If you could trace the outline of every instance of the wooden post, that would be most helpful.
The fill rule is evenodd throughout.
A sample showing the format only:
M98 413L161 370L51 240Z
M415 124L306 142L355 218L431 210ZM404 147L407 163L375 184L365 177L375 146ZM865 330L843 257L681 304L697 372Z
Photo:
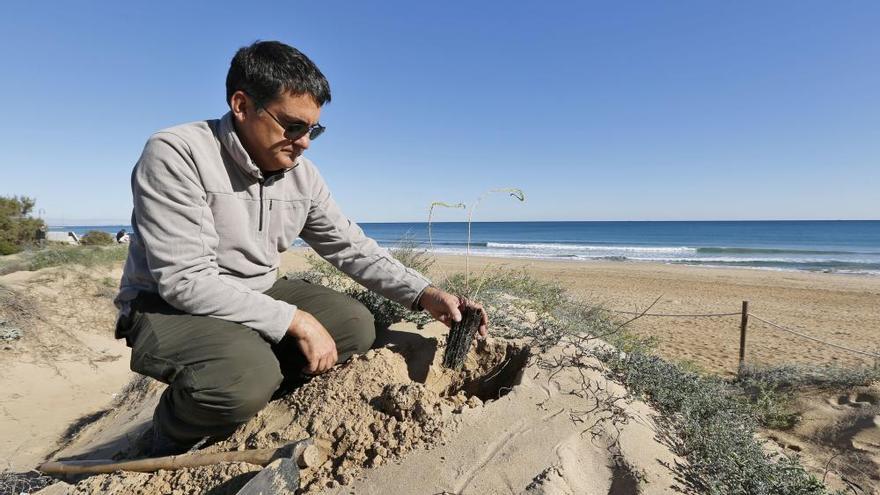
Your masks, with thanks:
M746 335L748 323L748 313L749 301L743 301L742 303L741 324L739 356L739 366L741 369L745 362L745 357Z

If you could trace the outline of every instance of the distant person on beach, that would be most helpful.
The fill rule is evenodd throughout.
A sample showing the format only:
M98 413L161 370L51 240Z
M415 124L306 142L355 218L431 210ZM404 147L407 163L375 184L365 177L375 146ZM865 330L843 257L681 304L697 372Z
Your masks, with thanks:
M131 240L128 234L124 228L122 229L116 233L116 242L121 244L122 243L127 243Z
M36 229L35 236L39 247L44 247L46 243L47 235L48 230L46 224L42 224Z
M315 164L301 155L326 129L319 121L322 106L331 100L328 82L314 63L296 48L270 40L241 48L234 56L226 78L226 102L231 110L218 119L185 124L159 131L149 138L131 178L134 207L131 220L134 236L115 303L120 310L115 334L132 348L131 369L169 384L155 410L152 428L144 438L151 456L183 452L199 441L223 438L258 412L273 397L308 375L319 374L372 346L375 336L373 316L362 304L339 292L301 280L278 278L280 256L299 236L327 261L370 290L415 310L425 310L447 326L460 319L462 309L481 305L435 288L425 276L401 264L341 212ZM485 337L488 323L485 313L479 332Z

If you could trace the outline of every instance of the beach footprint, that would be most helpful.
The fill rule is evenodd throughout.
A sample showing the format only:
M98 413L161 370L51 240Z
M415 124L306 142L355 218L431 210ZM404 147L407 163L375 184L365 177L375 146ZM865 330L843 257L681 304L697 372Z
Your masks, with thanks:
M836 404L838 406L848 406L854 408L858 408L869 407L878 404L878 398L875 394L868 392L850 392L852 393L842 394L837 397Z

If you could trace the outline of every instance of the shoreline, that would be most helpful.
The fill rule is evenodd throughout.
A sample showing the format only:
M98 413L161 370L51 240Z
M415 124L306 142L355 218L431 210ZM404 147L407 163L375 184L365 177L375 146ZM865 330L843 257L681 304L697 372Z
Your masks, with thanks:
M699 268L741 270L750 270L791 273L811 273L827 275L840 275L864 277L880 277L880 271L875 270L859 271L824 269L809 269L740 265L727 265L719 264L663 261L639 259L585 258L578 259L562 257L518 256L481 254L477 255L471 254L471 259L477 258L511 260L516 260L569 263L626 263L691 267ZM436 257L465 257L466 253L433 253L429 250L424 250ZM303 246L297 246L290 249L311 249Z
M524 269L537 280L556 282L565 287L571 296L591 304L618 311L642 311L660 296L651 312L681 314L740 313L743 300L749 300L752 313L796 331L851 348L880 354L877 336L880 332L880 277L835 273L741 269L682 265L653 262L598 261L583 263L572 260L547 260L470 256L471 274L479 275L483 270ZM638 334L658 338L658 352L666 358L690 362L707 371L728 375L736 371L738 364L740 316L719 318L644 317L628 326ZM793 336L754 319L750 322L746 350L746 363L768 365L792 364L815 365L862 366L872 364L869 358ZM465 272L465 255L434 255L435 263L428 277L438 283L454 272ZM308 269L304 256L311 248L294 248L282 254L281 273Z
M464 256L468 250L474 256L500 258L521 258L551 261L617 261L652 262L721 268L731 267L775 271L797 271L854 275L880 276L880 220L722 221L631 222L556 221L510 222L474 222L478 233L468 245L465 235L466 222L434 222L434 242L430 250L437 255ZM401 243L417 243L419 249L428 249L424 222L361 222L364 232L384 247L391 248ZM113 233L120 228L132 229L123 223L103 226L67 225L63 228L82 234L87 229L98 229ZM288 249L304 246L302 239L297 239ZM52 231L62 227L53 224Z
M765 267L712 265L642 260L631 260L550 258L518 256L486 255L472 255L469 258L474 266L483 266L497 264L502 266L515 265L521 267L563 264L569 264L575 267L599 268L624 267L632 267L636 269L654 269L689 270L713 272L717 271L736 273L741 272L761 274L780 274L810 277L816 277L815 281L839 278L843 279L870 280L869 285L880 291L880 274L861 272L857 273L821 270L813 270ZM280 271L283 275L291 266L306 267L293 259L291 256L300 257L308 253L315 254L309 246L298 245L290 248L282 254ZM424 250L438 262L455 267L460 263L463 272L466 254L434 253Z
M509 251L493 252L483 252L478 245L470 253L470 258L508 259L579 263L642 263L727 269L743 269L768 271L833 274L864 276L880 276L880 269L877 264L861 260L849 261L830 259L799 260L795 259L757 259L729 257L725 259L675 258L659 258L655 259L625 255L592 256L572 255L558 255L541 253L518 254ZM466 257L466 250L439 248L429 249L426 245L419 244L414 249L426 252L436 257L450 256L455 257ZM659 247L645 246L638 249L685 250L695 250L704 249L684 246L676 247ZM311 249L304 243L298 239L288 250ZM633 248L626 246L604 246L609 250L619 249L624 250ZM860 254L871 257L874 253L841 252L840 254L851 255ZM391 251L399 244L390 245L386 243L379 245ZM725 250L738 248L711 248ZM860 267L862 263L868 267Z

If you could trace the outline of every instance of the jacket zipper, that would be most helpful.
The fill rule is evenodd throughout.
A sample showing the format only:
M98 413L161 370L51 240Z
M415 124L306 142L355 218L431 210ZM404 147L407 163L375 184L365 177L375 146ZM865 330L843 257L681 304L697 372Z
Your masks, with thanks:
M262 179L259 183L260 186L259 191L260 210L259 211L259 231L262 232L263 228L263 183Z

